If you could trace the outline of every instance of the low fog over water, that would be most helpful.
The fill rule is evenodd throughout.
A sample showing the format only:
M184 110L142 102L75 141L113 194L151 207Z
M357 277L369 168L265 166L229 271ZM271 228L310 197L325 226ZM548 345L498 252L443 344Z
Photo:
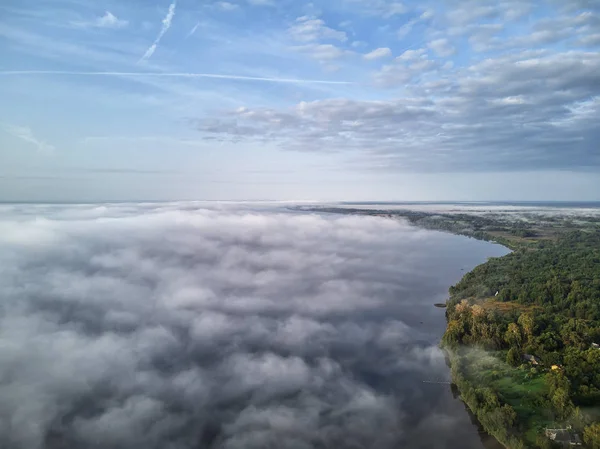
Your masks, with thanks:
M466 238L417 229L400 221L370 217L324 215L230 206L217 208L199 204L176 203L149 205L0 205L0 447L11 449L70 448L176 449L185 448L406 448L473 449L483 445L461 402L453 398L448 385L426 384L423 380L448 380L449 372L437 345L445 327L444 310L432 306L446 298L448 287L487 257L507 254L506 248Z

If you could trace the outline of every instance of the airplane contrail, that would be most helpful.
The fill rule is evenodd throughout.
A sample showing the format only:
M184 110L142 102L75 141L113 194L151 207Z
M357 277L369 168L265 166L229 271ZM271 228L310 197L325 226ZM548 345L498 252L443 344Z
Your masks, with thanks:
M171 26L172 20L175 14L176 2L175 0L169 7L168 13L165 17L162 22L162 27L158 35L153 43L147 50L144 55L140 58L140 62L148 59L152 56L156 49L161 39Z
M196 31L198 28L200 24L200 22L197 22L195 25L187 35L186 38L188 38L192 36Z
M10 71L0 71L0 76L54 75L63 76L110 76L133 77L163 77L186 78L202 78L223 79L264 82L306 84L354 84L353 82L347 81L338 81L311 79L278 78L220 74L205 73L167 72L112 72L90 71L66 71L44 70L14 70Z

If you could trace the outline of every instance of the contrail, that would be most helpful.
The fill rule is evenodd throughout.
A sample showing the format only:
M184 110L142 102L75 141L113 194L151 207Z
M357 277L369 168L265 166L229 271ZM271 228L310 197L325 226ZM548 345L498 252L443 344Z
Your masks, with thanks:
M192 36L196 31L198 28L200 24L200 22L197 22L196 24L187 35L186 38L188 38Z
M176 2L175 0L169 7L168 13L165 17L162 22L162 27L157 37L153 43L141 58L139 62L146 60L152 56L164 34L168 31L171 25L173 18L175 14Z
M133 77L155 77L204 78L223 79L264 82L306 84L330 84L334 85L353 84L355 83L348 81L337 81L310 79L276 78L235 75L204 73L196 73L176 72L172 73L166 72L110 72L78 71L29 70L16 70L12 71L0 71L0 76L17 76L40 75L77 76L110 76Z

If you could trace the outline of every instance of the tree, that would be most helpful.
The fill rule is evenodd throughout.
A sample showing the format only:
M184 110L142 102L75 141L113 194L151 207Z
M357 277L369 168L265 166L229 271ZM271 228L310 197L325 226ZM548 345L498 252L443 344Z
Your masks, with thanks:
M569 394L567 389L561 387L556 389L552 396L551 401L557 412L559 417L563 419L567 418L573 409L573 405L569 397Z
M508 328L505 334L505 340L508 345L520 347L522 342L522 336L519 327L516 323L512 322L508 324Z
M534 321L532 316L528 313L522 313L518 319L518 323L521 327L525 336L527 341L529 341L533 335Z
M584 429L583 437L585 442L589 447L591 449L600 449L600 422L594 423L588 426Z
M522 355L519 350L515 347L511 347L507 353L506 362L510 365L514 367L518 367L521 363Z
M447 328L443 336L443 342L450 347L454 347L462 342L462 338L464 334L464 325L457 320L452 320L448 322Z

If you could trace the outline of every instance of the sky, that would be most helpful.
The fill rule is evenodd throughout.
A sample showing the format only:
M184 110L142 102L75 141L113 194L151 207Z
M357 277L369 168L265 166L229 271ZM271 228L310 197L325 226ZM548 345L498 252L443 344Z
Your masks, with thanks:
M307 2L294 0L162 1L4 0L0 10L0 201L85 201L197 199L216 200L600 200L600 2L596 0L435 0L429 1L335 0Z

